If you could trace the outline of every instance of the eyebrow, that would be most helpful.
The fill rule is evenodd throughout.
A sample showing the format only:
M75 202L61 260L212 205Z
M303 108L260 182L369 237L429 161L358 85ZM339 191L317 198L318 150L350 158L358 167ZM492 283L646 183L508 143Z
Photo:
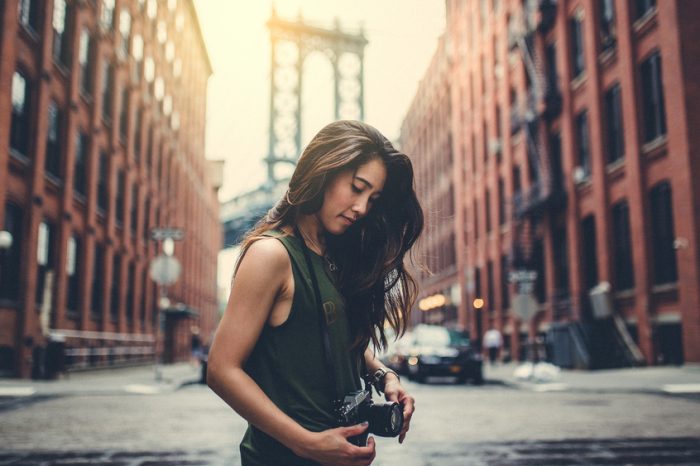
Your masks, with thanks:
M372 189L374 188L372 184L367 180L357 175L354 175L354 178L362 182L367 185L370 189ZM382 193L380 192L376 193L378 194Z

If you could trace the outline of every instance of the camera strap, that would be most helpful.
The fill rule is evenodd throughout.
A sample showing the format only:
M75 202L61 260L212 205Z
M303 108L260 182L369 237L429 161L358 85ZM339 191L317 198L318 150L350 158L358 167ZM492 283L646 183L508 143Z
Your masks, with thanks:
M330 338L323 308L323 303L317 278L311 259L309 251L304 239L296 226L294 232L298 239L300 240L311 279L318 308L319 323L323 344L326 369L331 382L331 400L340 400L343 396L337 381L333 363L331 357L332 352L330 342Z

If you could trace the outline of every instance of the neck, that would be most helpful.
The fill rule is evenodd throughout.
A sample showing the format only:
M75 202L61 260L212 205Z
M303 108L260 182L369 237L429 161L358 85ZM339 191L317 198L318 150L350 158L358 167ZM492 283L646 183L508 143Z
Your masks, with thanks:
M302 215L298 218L297 227L308 247L317 254L322 255L325 253L325 247L324 230L318 219L315 215Z

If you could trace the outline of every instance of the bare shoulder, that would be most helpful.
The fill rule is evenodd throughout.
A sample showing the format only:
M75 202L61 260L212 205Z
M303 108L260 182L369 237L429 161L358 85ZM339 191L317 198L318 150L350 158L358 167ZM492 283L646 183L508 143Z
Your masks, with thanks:
M265 280L282 279L291 271L291 263L286 249L280 241L272 237L266 237L253 242L248 249L241 261L237 276L243 275L253 274L259 278L265 278Z

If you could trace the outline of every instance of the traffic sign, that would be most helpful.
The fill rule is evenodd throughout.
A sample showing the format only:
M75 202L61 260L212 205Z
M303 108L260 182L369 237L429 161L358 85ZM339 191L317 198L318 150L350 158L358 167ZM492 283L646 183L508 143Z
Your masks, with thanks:
M153 281L160 285L169 285L177 281L181 272L181 266L179 261L175 257L160 254L152 261L149 268L149 275Z
M168 227L163 228L155 228L150 230L151 239L157 241L161 241L165 239L170 238L174 240L182 240L184 237L184 233L182 229L178 228Z
M509 274L509 281L513 283L528 282L533 282L537 279L538 273L534 270L521 269L519 270L511 271Z
M529 321L537 314L537 302L533 298L531 294L517 293L514 298L512 305L514 314L522 321Z

